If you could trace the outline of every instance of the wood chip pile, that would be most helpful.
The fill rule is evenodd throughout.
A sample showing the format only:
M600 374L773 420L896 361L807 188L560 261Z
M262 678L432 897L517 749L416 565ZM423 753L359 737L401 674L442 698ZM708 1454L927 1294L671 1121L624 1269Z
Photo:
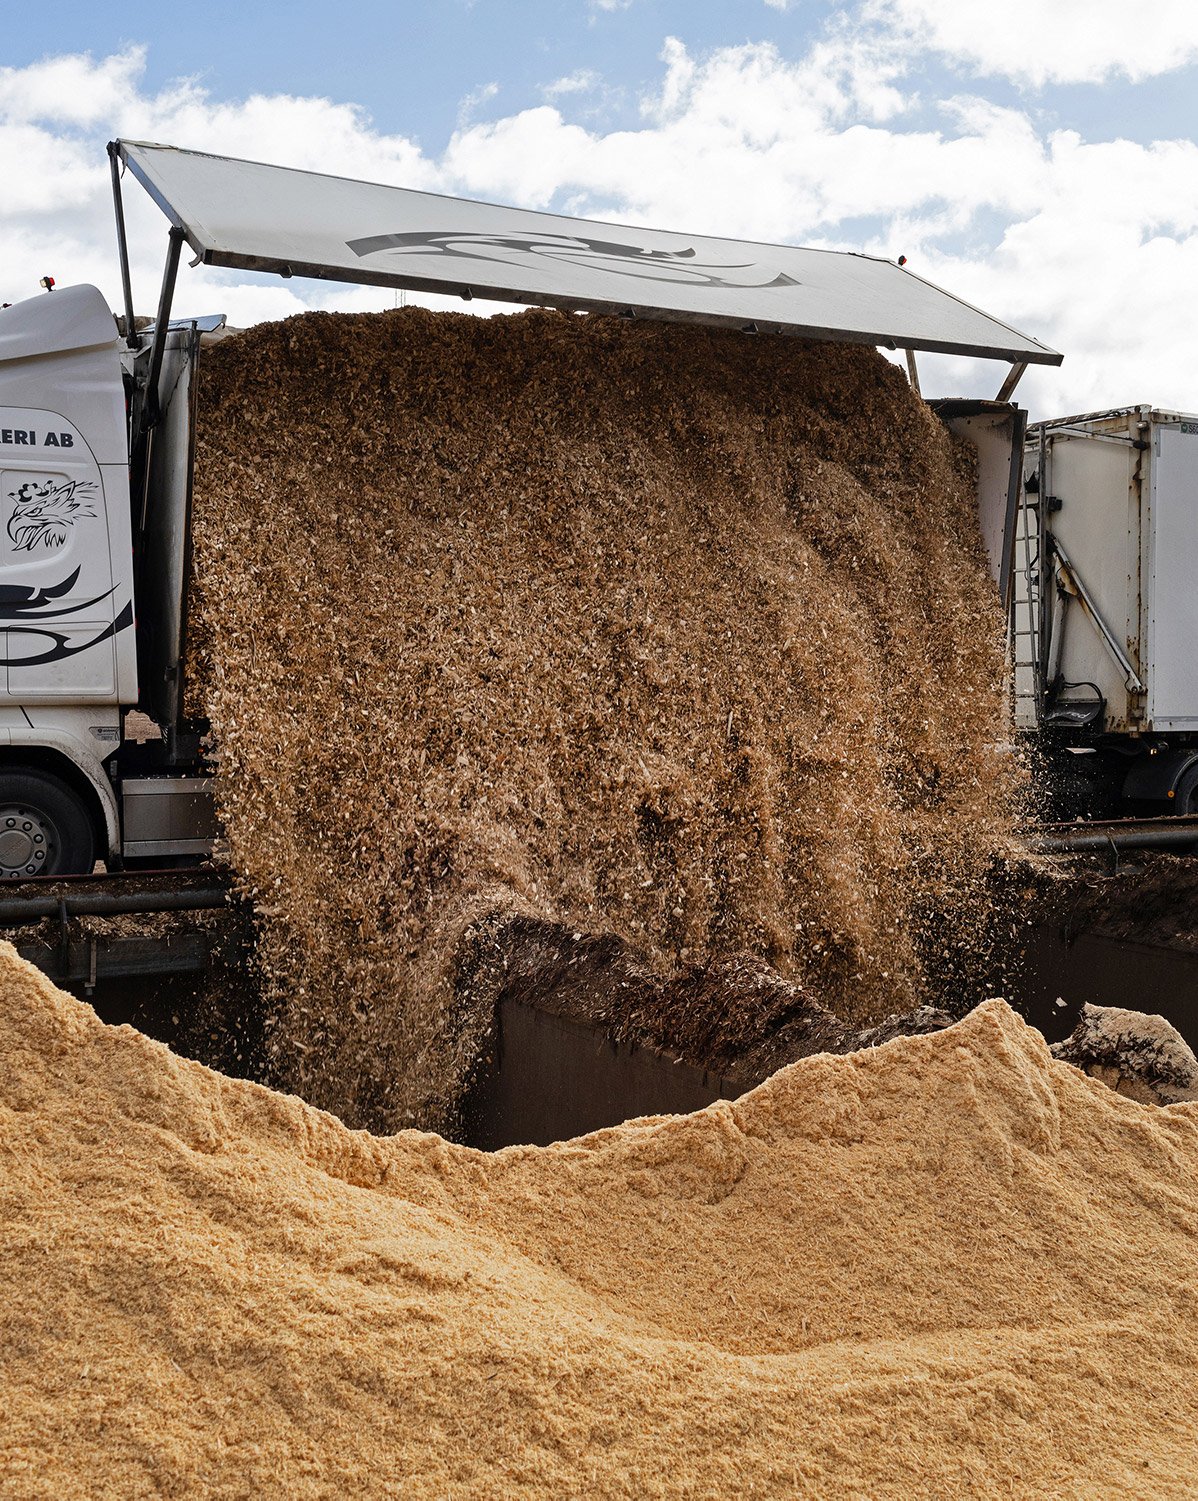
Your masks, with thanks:
M976 879L1004 838L1014 770L1004 751L1000 612L981 557L968 463L895 368L873 351L542 312L486 319L409 309L381 315L309 315L231 337L204 356L195 514L193 706L210 713L222 761L221 792L233 866L258 910L260 960L272 994L275 1080L359 1124L446 1123L471 1063L487 1009L452 987L453 952L467 925L496 909L622 936L666 971L748 952L859 1024L924 1000L929 930L976 915Z
M1198 1413L1198 1105L1140 1106L1050 1057L1042 1038L995 1001L946 1032L792 1065L747 1097L688 1116L636 1121L565 1144L482 1154L415 1131L372 1139L293 1099L214 1074L127 1028L109 1028L0 945L0 1343L4 1351L0 1494L28 1501L124 1501L130 1497L445 1498L788 1497L793 1498L1191 1498Z

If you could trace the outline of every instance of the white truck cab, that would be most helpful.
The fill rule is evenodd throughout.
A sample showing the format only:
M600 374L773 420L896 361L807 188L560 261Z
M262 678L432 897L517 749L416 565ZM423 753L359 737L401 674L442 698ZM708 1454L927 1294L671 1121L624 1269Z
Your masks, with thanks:
M126 779L119 761L125 712L141 703L134 597L135 559L126 366L137 357L121 337L105 298L96 288L76 285L0 310L0 718L0 880L90 871L95 862L202 854L210 847L211 828L171 848L170 827L128 827L125 790L138 799L130 808L179 813L179 798L209 801L207 786L150 765Z

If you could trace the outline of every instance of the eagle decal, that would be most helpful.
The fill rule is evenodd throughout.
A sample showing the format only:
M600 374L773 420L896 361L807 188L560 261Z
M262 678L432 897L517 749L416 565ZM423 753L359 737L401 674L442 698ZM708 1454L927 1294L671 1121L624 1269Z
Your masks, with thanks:
M749 263L702 262L691 247L675 251L649 249L633 244L558 232L497 234L461 231L409 231L363 237L345 243L358 258L389 251L395 257L416 254L467 260L471 259L511 264L513 256L529 255L651 281L729 289L793 287L801 283L775 267Z
M48 477L23 483L6 497L14 506L7 523L7 531L16 552L55 551L65 544L77 520L96 516L94 502L97 487L93 481L68 480L60 481Z

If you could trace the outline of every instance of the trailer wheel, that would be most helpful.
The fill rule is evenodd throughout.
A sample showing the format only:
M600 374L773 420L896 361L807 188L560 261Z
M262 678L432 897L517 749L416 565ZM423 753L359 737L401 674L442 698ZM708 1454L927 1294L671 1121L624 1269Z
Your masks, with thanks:
M95 837L89 811L75 791L51 773L32 770L0 770L0 880L16 880L40 876L89 874L95 864Z
M1198 814L1198 767L1194 767L1185 773L1179 781L1176 792L1173 811L1177 816Z

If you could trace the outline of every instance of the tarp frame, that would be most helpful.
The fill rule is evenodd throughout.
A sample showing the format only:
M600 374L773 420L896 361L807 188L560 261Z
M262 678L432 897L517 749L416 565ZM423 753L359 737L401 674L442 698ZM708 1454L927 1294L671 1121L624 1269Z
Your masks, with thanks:
M720 311L715 305L696 308L668 304L665 292L659 301L588 293L575 295L545 286L499 285L446 274L432 277L375 264L356 265L262 255L225 243L181 203L175 203L154 177L151 164L168 156L199 158L253 171L294 175L297 170L179 151L150 143L117 141L110 145L191 247L197 264L320 281L365 285L518 304L735 329L746 333L785 335L1007 361L1014 366L1030 363L1060 364L1062 355L890 261L853 252L814 250L724 240L733 252L760 251L763 255L846 258L886 268L885 275L908 279L935 294L932 299L917 293L923 305L949 313L973 315L976 328L992 331L990 338L963 339L882 326L854 327L757 315L750 318ZM512 209L332 177L326 174L299 174L341 187L396 194L396 202L439 200L459 212L464 204L486 215L508 212L523 224L545 221L545 240L571 233L555 226L578 225L579 232L620 230L630 236L682 239L674 233ZM769 302L759 293L774 290L773 284L730 287L762 307ZM679 257L687 252L642 251L638 268L650 263L652 255ZM509 279L513 284L530 276L526 268L513 266ZM721 243L713 236L693 236L706 244ZM356 243L390 237L365 236ZM489 268L504 262L487 258Z

